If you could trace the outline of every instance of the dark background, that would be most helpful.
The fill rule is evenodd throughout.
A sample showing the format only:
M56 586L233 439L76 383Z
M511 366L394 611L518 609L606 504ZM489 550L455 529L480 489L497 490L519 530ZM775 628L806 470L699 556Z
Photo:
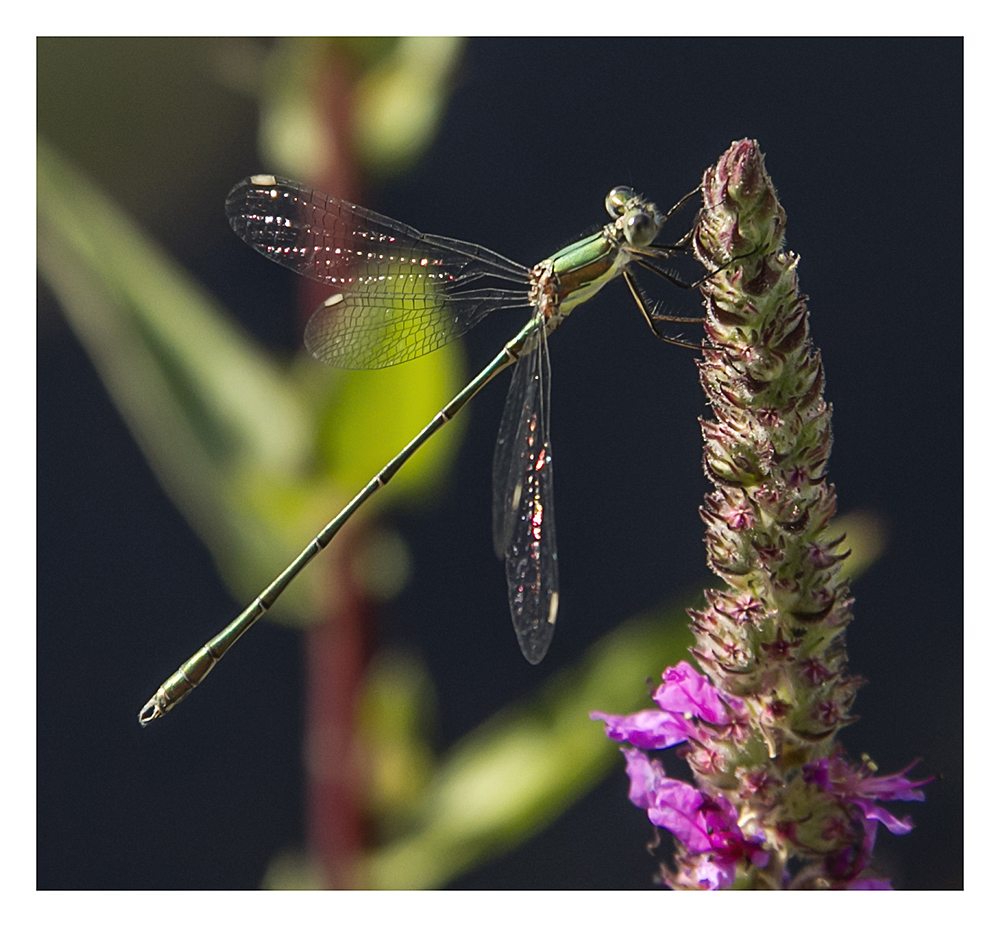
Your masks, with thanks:
M602 220L603 197L614 184L632 184L665 207L691 188L734 138L757 138L788 215L787 246L802 255L800 273L835 412L831 474L843 511L877 511L889 530L888 552L853 588L858 603L848 638L851 669L869 680L854 706L861 719L842 738L853 754L870 753L888 773L921 756L920 773L940 775L924 805L907 805L918 826L909 837L879 836L878 855L900 889L962 887L962 42L958 40L794 40L547 39L470 41L438 138L411 174L371 191L367 205L431 232L477 241L529 265ZM177 723L142 732L134 716L167 667L243 606L228 597L203 546L166 499L47 290L41 286L38 325L38 888L254 888L275 851L302 845L301 637L271 624L253 633ZM494 384L467 409L469 429L447 493L428 511L398 518L415 559L414 579L384 619L427 658L438 688L442 747L579 655L617 622L706 577L697 505L706 488L697 422L704 409L691 354L653 340L624 287L615 285L573 317L553 341L553 437L557 458L562 603L559 635L543 666L530 668L517 653L506 610L503 574L490 545L490 461L505 388ZM291 282L235 240L221 206L231 183L266 166L256 153L253 104L207 79L199 68L211 42L67 39L38 42L39 129L85 169L233 309L247 328L282 351L297 344ZM645 849L650 825L627 801L625 776L616 774L539 838L458 882L458 888L648 888L654 864ZM490 319L467 338L470 369L479 369L517 325ZM207 169L183 126L198 108L219 114L213 161ZM261 317L240 312L256 286L274 288L274 311ZM463 626L461 603L478 596L495 621ZM679 314L697 312L697 297L649 286ZM266 696L243 703L268 665ZM116 117L86 115L94 93ZM187 106L172 109L180 86Z

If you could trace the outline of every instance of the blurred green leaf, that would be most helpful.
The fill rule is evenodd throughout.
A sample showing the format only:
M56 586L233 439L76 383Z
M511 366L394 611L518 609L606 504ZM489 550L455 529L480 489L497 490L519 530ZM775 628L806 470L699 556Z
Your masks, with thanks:
M447 752L430 783L410 833L372 853L362 868L361 883L380 889L423 889L441 886L540 832L602 779L617 764L618 751L603 735L603 726L589 719L592 710L627 711L639 709L648 698L643 681L648 677L658 677L664 666L684 657L691 638L680 610L630 620L593 647L577 667L555 674L534 696L505 708Z
M234 324L229 323L209 295L190 280L124 215L39 138L37 151L39 267L63 306L67 320L90 355L107 388L168 491L202 533L211 536L218 513L216 500L229 469L239 464L286 472L301 471L308 448L306 415L275 366Z
M261 145L265 160L298 177L323 176L334 162L348 160L379 176L398 174L412 166L433 140L446 106L464 42L456 37L416 37L286 38L281 40L266 59L267 78L262 81L261 118ZM334 137L337 121L321 108L330 105L328 92L317 86L317 80L328 79L333 59L346 87L354 88L351 100L338 96L334 105L349 113L350 138Z
M370 168L385 174L396 173L408 167L423 153L435 136L450 94L451 84L462 50L463 40L449 37L400 37L388 54L359 81L356 109L357 148L360 161Z

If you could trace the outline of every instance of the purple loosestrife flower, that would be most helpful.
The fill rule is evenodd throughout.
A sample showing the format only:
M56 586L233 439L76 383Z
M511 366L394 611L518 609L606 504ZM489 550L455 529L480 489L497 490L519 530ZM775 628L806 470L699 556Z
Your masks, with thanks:
M687 783L665 777L661 764L638 749L623 748L630 784L629 799L639 807L646 809L650 822L673 833L685 849L691 865L678 874L690 883L680 887L711 889L725 888L733 884L739 862L747 862L763 868L768 862L768 854L759 848L764 836L746 837L738 826L736 810L723 794L712 798Z
M701 423L706 445L703 466L714 487L702 506L709 566L728 586L706 591L706 608L690 611L695 642L691 652L705 673L703 677L685 662L668 668L652 697L658 708L623 716L595 713L611 739L623 742L632 803L645 810L652 823L673 833L680 848L663 882L677 889L766 888L888 889L892 886L870 869L878 824L897 834L909 833L911 821L894 817L879 802L923 800L922 784L899 775L873 777L874 766L850 762L835 740L839 729L856 719L850 713L861 679L848 675L844 636L853 602L840 571L842 538L829 540L824 535L837 506L834 491L825 478L831 443L831 409L823 397L823 366L810 341L805 298L798 293L797 257L782 250L785 218L755 142L737 141L703 179L703 208L693 239L695 253L712 274L703 285L706 339L698 371L715 418ZM667 778L660 763L641 751L677 747L694 774L694 785Z
M661 749L677 745L697 737L700 728L697 721L702 720L715 727L723 727L731 732L735 740L745 739L747 725L747 712L741 699L719 693L704 676L697 673L689 664L683 662L674 667L668 667L663 673L663 682L652 695L661 710L648 710L625 716L616 716L598 712L592 713L591 718L605 721L607 736L614 740L625 741L644 749Z

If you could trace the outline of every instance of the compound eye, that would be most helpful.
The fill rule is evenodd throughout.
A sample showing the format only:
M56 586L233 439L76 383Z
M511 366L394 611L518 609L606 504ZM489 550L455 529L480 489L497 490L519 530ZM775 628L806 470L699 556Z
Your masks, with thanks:
M618 217L624 215L626 207L629 201L635 198L635 193L631 188L624 186L620 186L611 190L606 198L606 209L610 216L617 218Z
M655 222L647 211L637 209L630 212L625 219L625 237L629 244L635 247L643 247L650 244L656 236L658 230Z

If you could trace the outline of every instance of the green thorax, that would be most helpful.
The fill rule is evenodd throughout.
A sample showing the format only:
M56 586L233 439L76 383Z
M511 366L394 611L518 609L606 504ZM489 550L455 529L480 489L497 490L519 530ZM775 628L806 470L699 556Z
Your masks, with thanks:
M620 243L614 239L613 224L592 235L568 245L542 263L550 266L559 281L556 291L559 315L568 315L577 305L590 299L608 282L619 275L628 258Z

